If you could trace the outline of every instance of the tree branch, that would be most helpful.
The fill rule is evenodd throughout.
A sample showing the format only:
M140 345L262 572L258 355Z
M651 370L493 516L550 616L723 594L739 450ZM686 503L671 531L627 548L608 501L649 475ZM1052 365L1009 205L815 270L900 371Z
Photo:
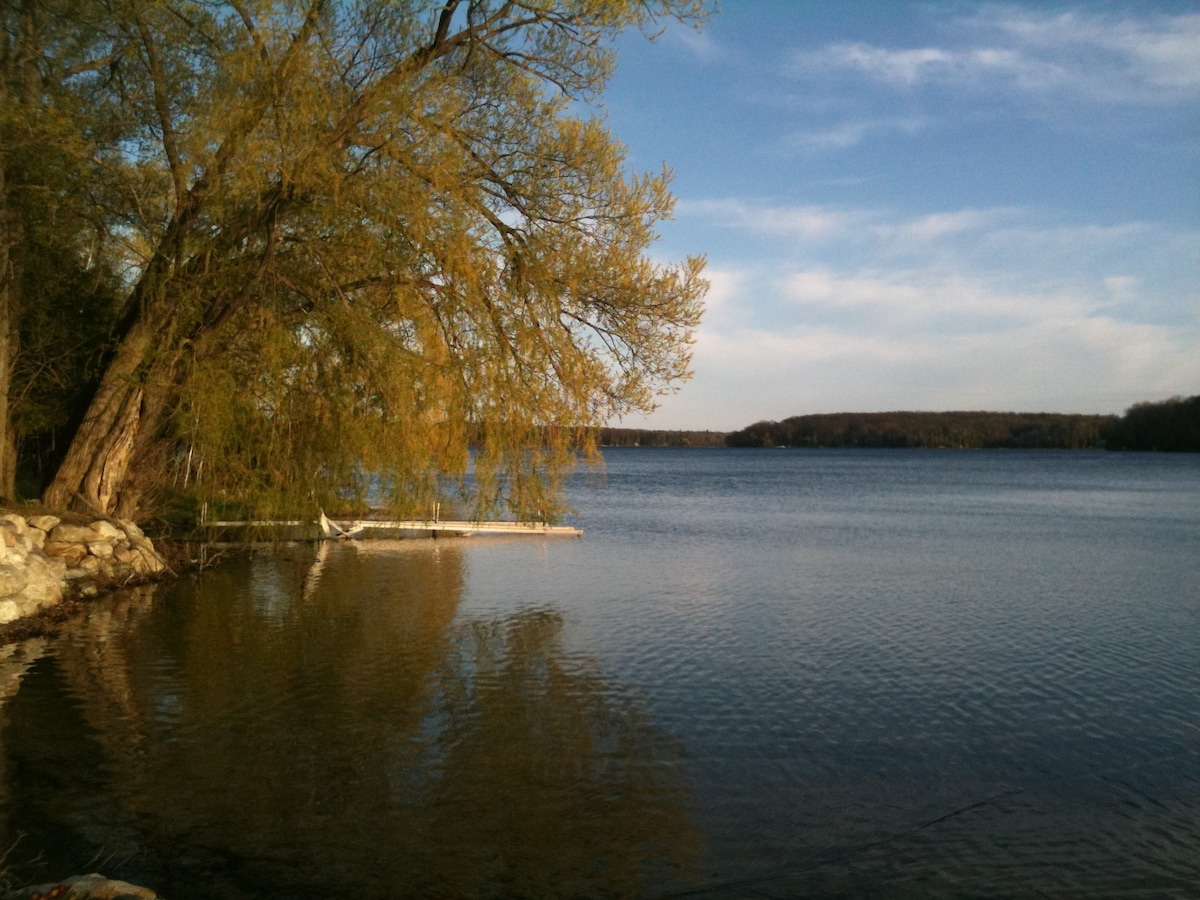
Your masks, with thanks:
M186 176L180 155L168 98L166 94L162 65L153 36L139 8L134 6L133 15L146 55L148 68L151 79L155 111L158 117L162 135L162 145L167 159L174 188L176 209L182 207L187 194Z

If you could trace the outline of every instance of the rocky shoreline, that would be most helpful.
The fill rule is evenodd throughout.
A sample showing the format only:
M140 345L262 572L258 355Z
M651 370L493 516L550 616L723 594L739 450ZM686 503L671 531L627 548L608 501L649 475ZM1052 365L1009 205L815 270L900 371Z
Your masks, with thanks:
M47 623L61 621L77 610L79 602L118 589L157 580L171 572L165 560L139 527L130 521L65 514L37 514L26 516L13 511L0 511L0 642L45 632Z
M42 635L81 611L83 602L115 590L158 580L172 572L163 557L135 523L129 521L73 515L36 514L27 516L11 511L0 511L0 644L19 642ZM93 874L72 877L62 881L6 891L0 883L0 900L36 900L53 897L63 900L152 900L158 895L149 889Z

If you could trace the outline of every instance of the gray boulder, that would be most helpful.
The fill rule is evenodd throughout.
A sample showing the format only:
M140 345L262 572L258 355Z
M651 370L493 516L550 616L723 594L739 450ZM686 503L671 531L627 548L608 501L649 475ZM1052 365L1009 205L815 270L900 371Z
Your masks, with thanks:
M97 540L98 534L92 527L64 524L59 524L48 533L49 542L83 544Z
M42 515L40 516L33 516L26 519L27 524L45 533L52 531L62 521L59 517L51 515Z
M31 604L38 610L61 603L63 598L61 585L66 568L62 560L51 560L39 551L31 551L25 562L25 573L27 577L27 583L19 594L19 598Z
M19 566L3 562L0 566L0 598L6 598L13 597L18 594L26 587L30 580L27 566Z
M91 524L91 529L97 533L106 540L111 541L124 541L126 538L126 533L110 522L106 520L97 520Z

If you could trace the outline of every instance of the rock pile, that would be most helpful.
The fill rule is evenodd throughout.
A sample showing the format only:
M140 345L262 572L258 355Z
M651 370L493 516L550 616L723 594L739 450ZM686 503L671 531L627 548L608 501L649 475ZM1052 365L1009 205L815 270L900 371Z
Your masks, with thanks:
M64 597L94 596L102 591L154 578L166 570L166 564L136 524L121 520L98 519L88 524L69 524L52 515L22 516L11 512L0 515L0 624L36 614L63 601Z

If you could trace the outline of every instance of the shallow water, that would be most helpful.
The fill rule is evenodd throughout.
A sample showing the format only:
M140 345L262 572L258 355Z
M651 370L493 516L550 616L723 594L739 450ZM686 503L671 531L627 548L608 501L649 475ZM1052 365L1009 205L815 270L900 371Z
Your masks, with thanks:
M1085 453L612 449L605 475L577 478L571 489L584 539L485 538L306 546L226 562L203 578L113 598L54 641L19 647L0 664L0 838L22 875L51 877L95 868L153 886L169 897L390 897L1195 896L1200 879L1200 457Z

